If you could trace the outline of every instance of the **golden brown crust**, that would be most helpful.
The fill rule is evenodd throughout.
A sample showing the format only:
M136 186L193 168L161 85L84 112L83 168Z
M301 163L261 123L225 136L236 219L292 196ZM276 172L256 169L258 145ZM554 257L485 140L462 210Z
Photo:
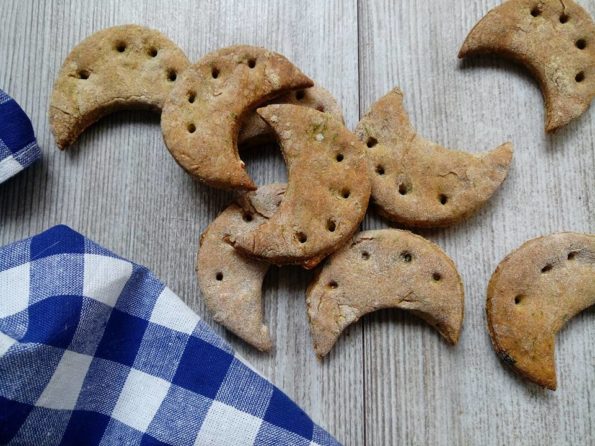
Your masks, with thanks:
M332 116L306 107L285 104L268 106L257 111L273 129L279 141L288 169L288 185L286 193L279 209L269 220L254 230L241 235L233 240L236 248L249 255L277 264L299 264L309 269L317 265L321 260L348 240L357 229L365 214L370 194L370 183L363 146L351 132Z
M201 236L197 260L197 273L203 300L216 321L259 350L268 351L273 347L267 326L263 323L262 283L270 265L266 263L243 256L229 244L228 239L251 230L266 221L276 210L282 198L286 186L282 184L270 184L252 192L245 193L221 213L207 228Z
M58 147L63 149L71 145L86 128L104 116L116 110L131 109L142 109L161 110L165 99L175 83L173 79L190 65L184 53L171 41L158 31L135 25L123 25L109 28L96 32L77 45L66 58L55 82L50 105L50 123Z
M555 351L555 335L565 323L577 314L595 303L595 234L558 233L528 241L511 253L499 264L488 285L486 308L489 332L495 349L499 357L521 375L542 386L556 390Z
M546 131L553 132L582 114L589 106L592 99L595 95L595 26L592 19L584 9L572 0L509 0L490 11L477 23L467 37L459 53L460 58L476 54L494 53L513 59L526 66L538 80L544 97L546 109Z
M388 219L410 227L439 227L451 225L466 218L487 202L506 177L512 157L512 146L509 142L489 152L475 154L447 149L418 135L412 126L403 106L403 93L397 87L376 102L358 124L355 134L366 144L372 182L372 199L380 214Z
M257 106L287 91L311 87L313 83L282 55L258 47L246 46L233 46L210 53L185 71L167 99L164 108L161 122L165 143L175 160L190 174L209 185L220 188L254 190L256 186L245 171L245 167L238 154L237 141L240 125L246 115Z
M454 263L438 246L408 231L390 229L360 232L351 242L329 257L327 261L307 290L307 305L315 352L321 357L330 351L343 330L365 314L384 308L398 308L410 311L434 326L449 343L456 344L460 334L464 312L464 291L462 281Z
M338 103L329 91L315 84L313 87L306 89L289 92L272 101L271 104L282 104L282 103L306 106L332 115L342 123L344 123L342 111ZM238 142L241 147L251 147L256 145L274 142L274 133L265 121L254 111L247 116L242 124L241 130L238 138Z

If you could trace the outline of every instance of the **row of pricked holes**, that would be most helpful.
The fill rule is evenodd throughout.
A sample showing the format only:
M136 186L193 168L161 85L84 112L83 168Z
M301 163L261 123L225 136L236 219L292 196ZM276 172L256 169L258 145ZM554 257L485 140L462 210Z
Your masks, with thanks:
M214 66L211 69L211 75L213 79L217 79L218 78L220 74L220 70L218 67ZM252 69L256 67L256 59L254 58L250 58L247 63L248 67Z
M79 79L86 80L90 77L90 72L84 69L80 69L77 73ZM125 42L117 42L114 48L118 52L123 53L127 50L127 46ZM177 72L170 68L167 72L167 79L172 82L176 81L177 76ZM150 47L147 53L150 57L155 58L158 54L158 49L154 47Z
M327 220L327 230L330 232L334 232L336 229L336 222L332 219ZM297 232L296 235L297 238L300 243L305 243L307 240L307 235L302 232ZM246 212L242 214L242 219L246 222L250 222L253 220L253 216L250 212ZM215 276L217 281L222 281L224 276L220 270Z
M187 96L188 98L188 102L192 104L193 103L195 102L196 97L196 93L193 91L189 91ZM300 90L295 93L296 99L300 101L304 99L305 95L305 94L304 90ZM193 133L197 130L195 124L191 123L187 126L189 133ZM325 109L323 105L318 105L315 109L323 113Z
M413 255L408 251L402 251L400 254L400 259L405 263L411 263L413 259ZM370 253L367 251L361 251L361 258L365 261L370 260ZM436 282L440 281L442 279L442 275L435 271L432 275L432 279ZM338 288L338 284L336 280L331 280L328 284L328 288L334 289Z
M411 189L404 183L400 183L398 186L398 191L400 195L406 195ZM367 140L366 144L368 148L372 148L378 144L378 139L371 137ZM448 201L448 196L442 193L437 196L439 202L444 206ZM377 174L381 176L385 174L385 168L381 165L377 165L375 170Z
M583 50L587 47L586 39L583 38L576 40L575 45L578 49ZM539 6L535 6L531 11L531 15L534 17L540 16L542 12L541 8ZM584 71L581 71L575 75L575 81L580 83L580 82L584 81L585 77ZM560 23L565 24L570 20L570 16L564 13L559 16Z
M547 264L541 268L541 273L544 274L552 270L553 268L553 264L549 263ZM523 294L519 294L515 296L514 301L515 304L518 305L521 303L525 296ZM575 258L578 253L577 251L570 251L567 256L567 260L571 261L575 259Z

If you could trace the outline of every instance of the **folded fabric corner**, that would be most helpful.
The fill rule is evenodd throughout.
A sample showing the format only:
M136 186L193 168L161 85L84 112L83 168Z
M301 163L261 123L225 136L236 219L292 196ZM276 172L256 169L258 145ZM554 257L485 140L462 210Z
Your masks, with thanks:
M337 445L338 441L317 425L280 390L255 372L178 297L147 269L114 254L65 226L56 226L34 237L0 248L0 444L77 444L266 445Z
M14 99L7 95L4 91L0 90L0 184L32 164L41 157L41 152L36 140L30 119Z

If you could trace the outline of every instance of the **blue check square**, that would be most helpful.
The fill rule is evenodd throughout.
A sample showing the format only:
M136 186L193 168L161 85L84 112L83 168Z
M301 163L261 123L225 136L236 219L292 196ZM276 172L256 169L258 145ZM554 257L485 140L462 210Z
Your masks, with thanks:
M0 249L0 443L36 445L201 445L234 446L247 444L329 446L339 444L278 389L251 369L211 328L144 267L128 262L63 225L31 238Z

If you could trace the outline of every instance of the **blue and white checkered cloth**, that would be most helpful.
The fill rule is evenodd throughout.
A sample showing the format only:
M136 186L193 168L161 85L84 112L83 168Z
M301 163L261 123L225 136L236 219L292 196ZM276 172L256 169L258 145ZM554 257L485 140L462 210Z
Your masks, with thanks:
M145 268L117 256L65 226L56 226L34 237L0 248L0 444L31 445L253 445L338 445L335 439L318 426L282 392L254 371L184 303Z
M18 104L9 96L4 91L0 90L0 184L6 180L30 165L42 156L36 141L32 125L28 117Z

